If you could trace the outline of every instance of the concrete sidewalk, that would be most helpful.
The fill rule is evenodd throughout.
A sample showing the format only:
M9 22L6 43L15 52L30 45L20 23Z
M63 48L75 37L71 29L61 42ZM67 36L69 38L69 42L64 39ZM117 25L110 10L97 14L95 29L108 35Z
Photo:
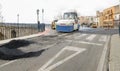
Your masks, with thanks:
M111 37L111 43L110 54L110 58L109 61L110 59L109 66L109 71L120 71L120 38L118 34L114 35Z

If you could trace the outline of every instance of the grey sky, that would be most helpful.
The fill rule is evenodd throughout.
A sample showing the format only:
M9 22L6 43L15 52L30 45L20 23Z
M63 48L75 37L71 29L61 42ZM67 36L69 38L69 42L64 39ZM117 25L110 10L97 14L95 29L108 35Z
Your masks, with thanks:
M94 15L96 14L96 10L103 10L105 8L115 5L119 3L119 0L0 0L0 2L2 5L2 13L4 17L6 23L7 22L17 22L17 15L19 12L20 16L20 22L36 22L36 10L39 9L40 9L40 21L42 20L41 17L42 14L41 13L42 8L44 8L45 12L44 13L45 22L48 23L52 21L57 14L64 10L69 9L76 9L80 14L81 15L85 16L90 15Z

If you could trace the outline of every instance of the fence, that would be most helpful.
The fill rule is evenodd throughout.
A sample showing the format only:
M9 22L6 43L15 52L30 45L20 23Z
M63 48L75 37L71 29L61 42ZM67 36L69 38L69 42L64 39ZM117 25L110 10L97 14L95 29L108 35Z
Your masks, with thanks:
M21 23L17 24L19 23L0 23L0 40L1 40L7 39L14 38L18 37L23 36L34 34L39 32L43 32L45 29L45 24L39 24L41 25L36 24L32 23L34 24L29 24ZM37 27L40 26L40 28ZM38 32L38 30L39 30L39 31Z

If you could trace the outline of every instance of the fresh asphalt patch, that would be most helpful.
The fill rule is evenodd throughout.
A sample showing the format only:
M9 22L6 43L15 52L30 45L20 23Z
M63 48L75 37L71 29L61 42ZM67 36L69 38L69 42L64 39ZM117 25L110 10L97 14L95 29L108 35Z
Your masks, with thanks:
M15 49L20 47L24 47L29 45L35 42L24 40L13 40L9 42L0 46L1 47L3 47L11 49Z
M9 42L0 46L0 59L5 60L13 60L23 58L35 57L39 56L46 50L48 49L42 49L37 51L33 51L27 52L23 51L20 49L18 48L21 48L29 46L31 44L36 43L31 41L25 40L13 40Z
M46 49L42 49L42 50L34 52L31 52L25 53L22 55L7 55L2 52L0 52L0 59L5 60L13 60L23 58L27 58L40 56Z
M24 40L13 40L9 42L2 45L0 45L0 59L3 60L13 60L23 58L35 57L39 56L46 50L48 49L38 49L40 50L36 49L39 47L43 47L43 48L47 46L48 45L55 43L57 42L55 41L61 41L65 38L62 39L62 35L61 37L58 37L59 34L55 35L47 35L33 38ZM66 36L70 34L68 34L63 35ZM33 49L35 46L35 50Z

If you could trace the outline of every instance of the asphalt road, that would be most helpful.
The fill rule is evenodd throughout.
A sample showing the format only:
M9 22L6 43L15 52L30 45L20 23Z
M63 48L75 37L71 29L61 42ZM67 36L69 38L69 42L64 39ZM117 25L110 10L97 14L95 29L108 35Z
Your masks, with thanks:
M28 57L20 57L13 60L6 60L0 59L0 71L96 71L99 69L100 63L102 59L101 57L104 52L105 46L108 39L111 39L107 37L111 36L110 35L118 33L117 29L113 29L109 30L97 28L98 29L92 29L88 28L84 29L80 28L80 31L77 32L77 31L70 33L59 33L55 31L51 31L47 36L42 36L29 39L25 39L28 41L30 41L35 42L21 48L17 48L22 51L27 53L32 52ZM41 51L42 50L44 51Z

